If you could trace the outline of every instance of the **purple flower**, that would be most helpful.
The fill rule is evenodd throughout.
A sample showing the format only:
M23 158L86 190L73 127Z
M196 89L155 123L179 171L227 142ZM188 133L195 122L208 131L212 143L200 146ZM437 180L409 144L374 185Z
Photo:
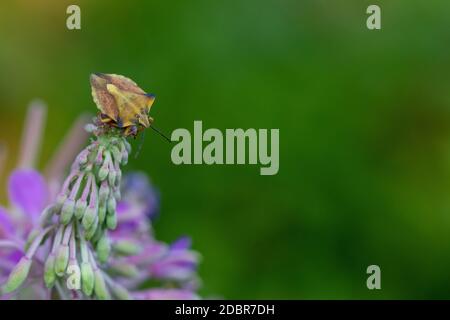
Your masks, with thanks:
M0 207L0 239L3 239L11 237L14 233L14 227L13 222L10 215L8 214L4 208Z
M152 238L148 229L150 221L159 207L158 196L148 179L143 173L133 173L124 177L124 182L122 185L122 191L123 197L117 207L119 222L118 228L111 235L116 241L123 240L139 239L141 250L138 254L126 258L127 262L140 266L144 273L153 278L178 281L187 281L194 277L197 267L199 258L197 253L190 250L191 243L191 239L185 236L181 237L174 242L170 246L157 241ZM137 236L140 230L140 237Z
M171 279L179 281L186 281L192 278L196 271L199 260L199 257L197 253L189 249L190 245L190 239L186 237L182 237L173 243L162 257L149 266L150 275L155 278L166 279Z
M47 185L44 179L39 172L31 169L20 169L15 171L9 176L8 191L10 200L21 212L25 216L27 220L30 219L34 222L38 219L39 215L48 203L49 197L49 193Z
M24 239L38 220L39 215L47 204L48 200L48 188L42 175L36 171L29 169L17 169L10 175L8 193L10 197L10 202L19 210L20 215L14 217L4 208L0 207L0 239Z
M186 236L182 236L172 243L170 247L173 250L180 250L189 249L191 246L192 241L190 237Z
M24 242L31 230L35 225L41 212L48 201L48 190L44 178L36 171L29 169L20 169L14 171L9 178L8 193L10 198L10 202L20 211L20 215L16 218L12 220L12 215L3 208L0 207L0 241L3 241L0 247L0 281L4 281L3 277L8 274L23 255L23 248Z
M148 234L151 220L153 218L157 215L159 208L159 197L158 193L144 173L135 172L128 174L123 178L123 182L121 186L122 199L117 203L118 227L112 233L112 237L128 237L135 238L138 233Z
M22 253L13 246L6 246L6 244L11 244L8 242L4 242L4 246L0 246L0 277L11 270L14 265L21 257ZM4 208L0 207L0 241L13 238L15 237L15 227L11 218Z
M156 261L165 255L167 251L167 245L161 242L156 241L148 237L146 243L141 243L141 250L138 254L130 256L125 259L124 260L128 263L139 266L144 267Z
M76 158L69 175L63 183L62 177L82 139L73 139L83 126L79 122L66 140L63 150L56 155L47 172L48 184L40 173L32 169L35 163L45 112L44 105L36 104L30 108L24 133L21 159L17 169L11 173L8 182L8 192L11 208L5 209L0 206L0 283L4 294L1 298L48 298L56 294L62 299L79 297L105 299L110 298L127 299L131 297L138 299L199 299L195 292L199 283L196 273L200 255L191 249L191 238L183 236L171 244L156 240L152 232L151 223L159 211L159 194L144 173L132 173L122 178L121 166L126 164L131 147L123 137L108 137L110 143L98 140L91 142ZM81 265L81 275L82 289L76 290L62 286L64 272L68 265ZM158 280L162 288L150 288L139 291L148 279Z
M131 217L138 219L142 219L146 217L153 220L157 215L159 211L159 192L153 187L146 174L139 172L129 174L124 177L122 185L122 199L119 204L121 210L117 213L122 215L121 219L126 220Z

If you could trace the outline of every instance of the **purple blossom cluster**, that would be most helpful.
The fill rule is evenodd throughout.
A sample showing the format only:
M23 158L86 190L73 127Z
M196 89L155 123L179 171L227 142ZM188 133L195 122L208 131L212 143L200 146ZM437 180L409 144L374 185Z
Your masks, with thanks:
M112 135L96 137L77 156L66 179L62 180L62 170L69 166L68 154L81 145L84 137L82 121L75 125L45 176L33 168L36 150L45 112L45 106L34 104L30 109L23 136L21 161L16 169L9 175L8 186L9 206L0 208L0 297L6 299L198 299L196 291L200 283L196 273L200 255L191 249L191 240L187 237L182 237L170 244L156 240L152 227L152 221L159 212L159 195L145 173L130 173L121 178L122 172L120 167L126 164L131 147L124 138Z

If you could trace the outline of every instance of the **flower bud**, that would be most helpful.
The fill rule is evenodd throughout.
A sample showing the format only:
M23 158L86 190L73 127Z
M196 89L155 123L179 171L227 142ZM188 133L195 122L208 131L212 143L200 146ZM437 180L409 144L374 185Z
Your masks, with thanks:
M131 297L127 289L121 285L117 283L114 283L111 287L112 292L114 296L118 298L120 300L131 300Z
M141 250L141 246L134 242L129 240L118 240L120 241L116 241L113 245L113 250L117 253L121 255L129 256L131 255L135 255L139 254Z
M15 290L23 284L27 277L32 263L32 262L33 261L25 256L21 258L21 259L14 268L10 274L8 279L6 283L3 287L3 292L5 293L9 293Z
M61 208L66 200L68 196L68 194L66 193L60 192L57 196L55 201L55 205L57 208Z
M45 227L45 225L51 221L51 219L56 212L56 206L54 205L48 205L43 211L39 219L39 224L41 227Z
M128 162L128 153L127 151L123 151L122 154L122 159L121 163L122 165L126 165Z
M107 201L107 208L108 214L115 214L116 212L116 205L117 207L116 199L112 196L110 196Z
M56 280L55 267L55 255L54 253L50 253L45 263L44 270L44 281L47 288L52 288Z
M92 294L94 287L94 274L93 269L90 263L86 262L82 262L81 265L81 273L82 289L83 293L87 295L88 296L92 295Z
M67 268L69 259L69 246L66 244L61 244L58 249L56 254L55 267L55 272L59 277L63 276Z
M98 177L99 181L103 181L107 178L109 170L108 171L108 166L102 165L104 166L101 166L98 172Z
M96 216L93 223L92 224L89 228L90 229L86 229L85 234L85 239L88 240L92 240L92 239L96 232L98 228L98 217Z
M75 205L75 212L74 212L76 219L80 220L81 219L82 219L86 210L87 206L87 201L83 199L78 199Z
M100 270L98 269L94 271L94 291L97 298L101 300L108 300L110 299L110 295L107 289L104 278Z
M98 210L98 219L99 225L102 225L105 220L106 214L106 204L104 204L100 203Z
M84 128L87 132L92 133L98 129L98 127L91 123L87 124L84 127Z
M60 192L59 193L56 198L55 205L58 211L61 208L69 195L70 190L70 186L73 180L78 177L79 173L77 170L71 172L64 182Z
M91 239L91 242L94 243L98 242L101 237L102 237L105 232L105 230L99 225L95 232L95 233Z
M105 232L104 234L99 240L96 246L97 257L101 263L105 263L108 259L111 251L111 246L110 241Z
M80 268L76 259L71 258L68 265L67 270L68 277L67 280L67 285L68 289L73 290L79 290L81 287L81 279Z
M117 166L116 171L117 176L116 179L116 185L114 185L118 188L120 188L120 183L122 179L122 171L119 166Z
M130 278L134 278L139 276L139 271L136 266L126 263L118 263L111 266L111 270L114 274L125 277Z
M83 217L82 222L84 229L89 230L92 225L97 215L97 210L95 207L89 206L88 206L85 212Z
M79 153L75 161L76 162L81 166L87 163L88 162L89 150L87 147L86 149L85 149Z
M114 212L113 214L108 213L106 217L106 225L108 229L112 230L116 229L117 225L117 216Z
M116 171L112 168L110 168L109 175L108 174L108 179L110 186L114 186L116 182L117 175Z
M127 154L131 153L131 146L129 142L125 140L123 140L123 141L125 148L125 152L129 153Z
M121 196L120 187L119 189L118 187L114 189L114 198L118 200L119 202L121 198Z
M33 229L28 236L27 240L24 246L24 251L27 252L31 245L38 235L39 235L40 231L39 229Z
M71 220L74 213L75 207L75 201L69 198L64 203L61 210L60 222L64 225L67 225Z
M111 155L109 151L105 151L105 155L103 163L99 170L98 175L99 180L102 181L106 179L108 175L111 163Z
M100 186L99 191L99 202L106 202L107 199L110 191L110 189L107 181L103 181Z
M103 156L104 148L103 146L99 146L96 158L96 163L99 167L102 164L103 160Z
M117 146L112 146L111 150L114 160L118 162L119 163L123 162L122 161L122 154Z

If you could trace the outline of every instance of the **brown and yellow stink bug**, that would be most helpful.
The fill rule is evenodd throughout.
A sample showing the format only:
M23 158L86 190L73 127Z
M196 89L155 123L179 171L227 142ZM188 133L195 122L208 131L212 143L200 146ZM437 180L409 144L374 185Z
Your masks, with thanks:
M151 126L153 119L148 115L155 98L154 94L148 94L138 87L137 84L130 79L121 75L111 74L96 73L91 75L90 78L93 99L100 111L100 116L99 118L101 122L124 130L125 136L136 136L138 132Z

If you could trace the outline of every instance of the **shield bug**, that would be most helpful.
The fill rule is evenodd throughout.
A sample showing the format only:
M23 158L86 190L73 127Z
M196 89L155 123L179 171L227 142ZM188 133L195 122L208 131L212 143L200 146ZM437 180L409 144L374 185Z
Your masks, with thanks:
M101 122L124 130L124 136L136 136L138 132L151 126L153 119L148 115L155 98L154 94L149 94L143 91L135 82L128 78L121 75L98 73L90 75L90 80L93 99L100 111L99 118Z

